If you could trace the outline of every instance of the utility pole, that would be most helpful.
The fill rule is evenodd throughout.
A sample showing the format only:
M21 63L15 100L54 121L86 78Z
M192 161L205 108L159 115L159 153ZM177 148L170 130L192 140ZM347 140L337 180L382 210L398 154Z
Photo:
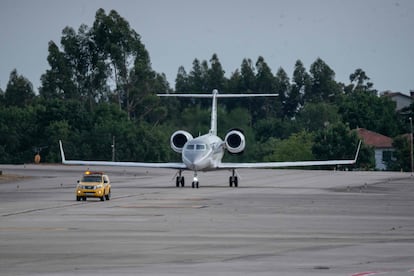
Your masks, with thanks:
M115 162L115 136L113 136L112 143L111 148L112 146L112 161Z

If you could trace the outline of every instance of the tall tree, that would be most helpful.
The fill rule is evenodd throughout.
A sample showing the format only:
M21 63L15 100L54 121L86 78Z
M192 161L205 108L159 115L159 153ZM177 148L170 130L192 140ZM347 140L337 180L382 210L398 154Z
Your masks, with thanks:
M180 93L190 92L191 90L191 89L189 85L189 77L184 67L182 66L181 65L178 69L177 75L175 81L175 91L182 92Z
M206 62L201 63L198 59L194 59L193 63L192 64L192 69L189 74L189 82L191 89L194 93L206 93L207 91L207 78L208 66Z
M377 91L373 87L373 83L368 81L370 80L370 79L362 69L358 68L349 77L350 83L349 85L345 87L345 93L362 92L373 93L371 94L377 95Z
M210 68L208 71L208 81L207 90L211 92L213 89L217 89L222 92L225 86L225 75L224 77L225 72L223 69L218 57L217 54L213 54L212 58L210 60Z
M66 58L72 71L72 78L75 82L78 98L79 98L88 102L91 109L98 100L107 96L108 89L106 85L107 76L109 72L108 67L105 63L105 55L98 49L96 44L89 29L86 25L82 24L79 28L78 33L75 32L73 28L67 27L63 30L61 42Z
M251 59L243 59L241 66L240 75L241 73L241 83L242 81L241 87L242 91L240 92L245 92L247 93L255 91L257 86L256 83L256 77L255 68L253 63Z
M295 64L292 80L293 81L291 89L291 94L289 97L289 103L293 105L297 102L295 106L300 107L304 105L303 99L306 94L310 93L309 91L311 87L311 82L310 75L307 73L305 68L303 64L300 60L297 60Z
M136 98L141 93L147 94L148 82L155 76L151 69L149 54L140 40L140 36L132 29L127 21L119 15L116 11L112 10L106 15L104 9L99 9L96 14L94 23L92 29L92 36L96 43L98 48L102 51L109 60L109 65L112 71L111 75L116 87L115 90L118 97L118 103L121 108L125 108L130 114L134 113L136 106ZM140 81L141 88L133 87Z
M254 123L260 118L265 118L269 116L276 116L280 109L280 103L277 98L269 97L258 97L249 99L250 105L250 111L252 112L253 122ZM276 88L275 85L275 78L270 68L266 62L265 62L264 58L260 56L256 63L256 92L261 93L275 93Z
M337 95L341 94L341 89L337 82L334 80L335 76L334 71L321 59L319 58L310 66L311 86L310 90L305 94L305 100L315 102L325 101L326 102L333 102Z
M4 100L6 106L17 106L22 107L28 104L34 99L35 95L32 84L28 79L23 76L18 74L15 68L10 74L9 80L4 94Z
M60 51L58 46L52 41L49 42L48 51L49 53L47 59L49 64L51 68L45 71L47 72L41 76L41 82L42 84L39 90L40 96L46 99L54 98L67 99L79 99L77 96L76 86L73 79L72 74L72 69L69 64L66 58L64 53Z
M288 102L291 90L291 87L289 78L287 74L284 70L283 68L279 68L276 74L275 79L275 91L279 96L278 95L279 102L282 107L279 117L283 118L288 117L286 118L291 118L295 112L296 110L296 106L292 105Z

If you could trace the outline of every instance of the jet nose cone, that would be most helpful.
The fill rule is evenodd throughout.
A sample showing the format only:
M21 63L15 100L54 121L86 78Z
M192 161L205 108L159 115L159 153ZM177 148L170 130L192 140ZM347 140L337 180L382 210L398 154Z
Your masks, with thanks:
M183 161L189 169L194 170L198 170L201 168L202 168L203 159L203 155L201 154L189 153L184 155L183 156Z

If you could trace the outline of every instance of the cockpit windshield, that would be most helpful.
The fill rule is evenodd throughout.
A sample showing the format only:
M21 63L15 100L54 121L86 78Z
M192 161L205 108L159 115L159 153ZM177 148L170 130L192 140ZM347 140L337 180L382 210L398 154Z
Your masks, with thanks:
M204 151L207 149L207 145L205 144L190 144L186 146L186 149L189 150Z
M207 147L203 144L197 144L196 146L196 150L205 150L206 148Z

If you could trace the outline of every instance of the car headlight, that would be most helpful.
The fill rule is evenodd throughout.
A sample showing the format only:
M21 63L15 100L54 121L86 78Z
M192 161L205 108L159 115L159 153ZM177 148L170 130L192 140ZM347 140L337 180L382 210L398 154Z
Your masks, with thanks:
M100 184L100 185L95 186L95 189L98 189L103 188L103 185Z

